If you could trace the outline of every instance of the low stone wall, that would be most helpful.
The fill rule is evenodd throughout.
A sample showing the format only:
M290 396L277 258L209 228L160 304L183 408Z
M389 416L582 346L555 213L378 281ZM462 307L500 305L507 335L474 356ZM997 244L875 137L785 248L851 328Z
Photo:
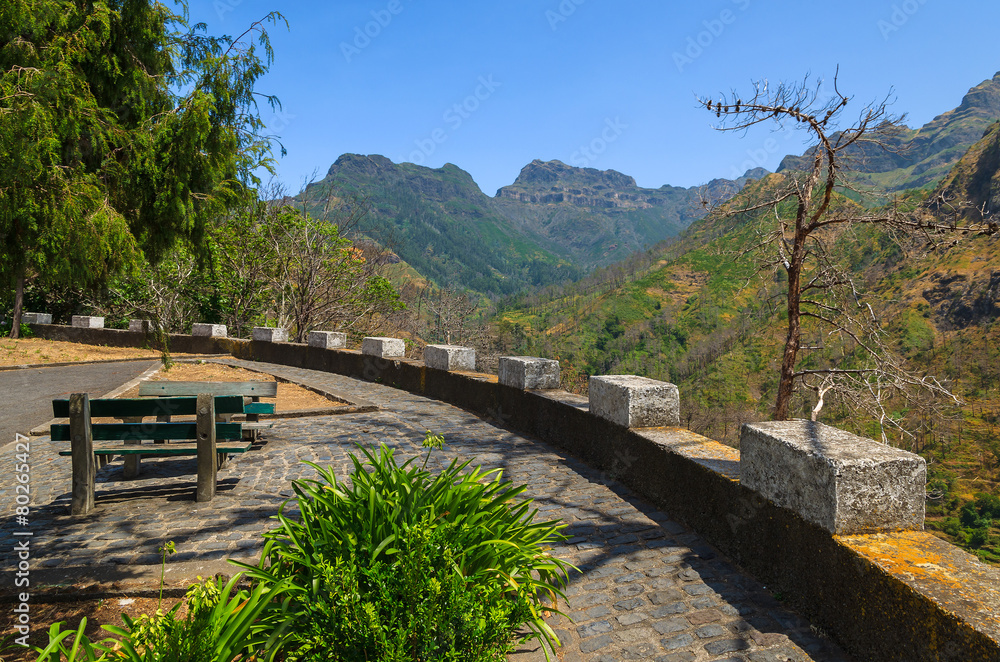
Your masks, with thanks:
M1000 570L980 564L974 557L924 531L837 537L789 509L780 507L739 483L739 452L681 428L669 427L630 429L589 413L587 399L557 390L528 391L498 383L496 376L429 369L420 361L378 358L353 350L326 349L298 344L170 336L172 352L231 353L238 358L331 372L383 384L447 402L564 449L614 477L701 533L743 568L784 596L792 605L860 659L897 662L1000 660ZM36 324L33 329L38 337L119 346L142 345L143 334Z

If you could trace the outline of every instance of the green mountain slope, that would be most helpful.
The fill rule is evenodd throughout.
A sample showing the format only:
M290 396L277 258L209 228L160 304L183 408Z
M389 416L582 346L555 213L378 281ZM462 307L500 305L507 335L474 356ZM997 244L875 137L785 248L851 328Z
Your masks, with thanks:
M704 214L703 196L713 201L730 197L750 178L762 174L755 171L736 181L717 180L704 187L686 189L666 186L656 190L638 188L632 178L617 172L575 168L556 161L529 163L513 185L502 188L495 199L484 195L468 173L453 165L433 169L406 163L397 165L383 156L343 154L332 166L324 179L311 185L296 198L316 212L327 196L358 195L371 203L370 235L393 248L406 263L440 286L456 286L491 295L508 295L529 286L542 286L576 279L595 268L615 261L677 233Z
M590 168L571 167L559 161L544 162L535 160L523 168L514 184L499 189L494 203L497 209L513 222L567 251L577 263L590 267L610 264L660 241L676 235L706 213L704 202L716 202L727 199L739 191L748 180L762 176L766 171L758 169L735 181L717 179L703 187L681 188L666 185L658 189L639 188L632 177L613 170L601 171Z
M368 231L377 240L389 246L422 275L441 285L462 286L479 292L497 295L511 293L530 285L546 284L579 277L579 268L542 245L530 234L514 227L494 210L468 173L450 164L436 170L408 164L396 164L379 155L365 156L347 154L339 158L323 180L309 186L297 198L314 208L329 196L356 195L367 199L372 208Z
M916 130L903 126L896 135L886 141L888 149L871 146L857 148L852 154L857 172L868 173L870 182L891 190L901 190L932 185L946 175L971 146L979 140L987 128L1000 117L1000 71L994 77L970 89L957 108L943 113ZM802 156L786 156L780 165L777 172L805 169L806 160L810 157L811 151Z

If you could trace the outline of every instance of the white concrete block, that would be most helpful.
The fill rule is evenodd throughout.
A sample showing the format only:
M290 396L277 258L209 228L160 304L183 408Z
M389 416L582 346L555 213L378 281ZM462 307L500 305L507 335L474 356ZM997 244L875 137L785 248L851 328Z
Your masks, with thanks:
M345 348L347 343L347 333L327 331L312 331L308 334L307 341L309 346L324 348Z
M227 337L228 333L226 325L202 323L193 323L191 336L214 337Z
M95 328L97 329L104 328L104 317L74 315L71 319L71 326L83 328Z
M396 338L380 337L365 337L362 342L362 354L384 358L401 358L405 356L405 344L404 340Z
M287 329L270 327L254 327L252 331L252 340L266 342L288 342L288 334Z
M423 356L425 364L431 368L442 370L475 371L475 349L466 347L450 345L429 345L424 348Z
M756 423L744 425L741 432L740 480L743 485L758 492L776 504L799 513L803 518L833 533L841 535L923 529L925 509L926 465L924 459L914 454L816 422L801 420Z
M535 357L525 357L499 357L498 378L500 384L522 389L554 389L559 387L560 379L559 361Z
M47 313L27 312L23 312L22 315L21 322L25 324L52 324L52 315Z
M589 412L620 425L631 428L643 427L680 426L678 387L672 384L635 375L611 375L607 376L592 376L589 380Z

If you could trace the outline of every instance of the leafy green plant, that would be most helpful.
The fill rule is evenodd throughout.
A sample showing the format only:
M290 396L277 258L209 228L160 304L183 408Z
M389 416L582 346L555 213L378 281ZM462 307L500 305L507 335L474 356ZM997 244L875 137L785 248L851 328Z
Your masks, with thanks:
M379 589L385 577L406 577L414 559L422 559L423 582L460 581L471 594L496 605L498 600L509 600L516 606L500 608L508 638L523 624L552 650L559 640L542 618L545 597L554 602L572 565L548 554L545 545L563 538L558 521L535 522L530 500L517 500L526 488L502 480L500 470L467 469L470 462L453 461L438 476L413 465L413 458L398 466L392 450L382 446L378 451L362 448L363 459L352 454L353 469L349 485L339 481L332 470L312 464L320 478L293 482L299 514L294 520L283 507L277 516L280 526L265 535L267 541L258 567L245 566L251 576L264 583L290 580L295 624L292 630L304 629L317 608L326 613L351 614L350 628L364 632L390 633L395 604L402 597L417 598L419 591L388 593ZM457 588L443 600L451 611L435 615L438 628L465 613L459 607L467 597ZM428 433L426 444L433 449L440 438ZM487 623L501 617L476 610ZM365 586L362 599L352 588L356 582ZM438 657L408 657L399 659L446 659ZM423 636L411 630L409 637Z
M423 522L408 531L391 563L380 561L370 565L359 563L355 557L319 563L320 588L314 598L303 603L304 616L295 628L296 648L287 655L286 660L340 660L344 662L415 660L455 661L484 660L503 662L510 650L512 626L530 618L530 597L523 591L512 593L496 582L485 584L471 582L455 570L455 548L448 540L448 527L435 527L432 522Z
M284 605L276 600L287 589L287 581L256 586L252 591L235 589L242 575L238 573L227 582L220 578L204 581L189 588L184 600L165 612L159 609L152 615L144 614L135 619L123 614L124 627L104 625L103 629L116 636L94 643L85 636L86 622L85 617L76 629L63 629L64 622L53 624L49 632L49 644L43 649L35 647L38 662L108 662L112 661L137 662L232 662L242 660L273 660L286 633L281 618L261 619L264 611L282 612ZM183 604L188 608L183 618L180 614Z
M277 608L273 601L286 589L286 583L259 584L252 591L234 590L241 576L238 572L227 584L220 578L205 581L190 588L186 595L187 615L179 617L181 602L165 613L159 610L155 615L143 615L136 619L123 615L125 627L103 626L106 630L121 637L117 648L104 648L121 659L131 662L229 662L252 659L273 659L285 630L262 624L260 617L266 609Z
M38 654L37 662L93 662L109 659L104 649L91 643L85 634L87 620L84 616L76 629L62 629L66 622L58 622L51 625L49 631L49 644L44 648L33 647Z
M162 598L164 585L165 569L166 558L168 554L172 554L176 552L174 541L169 541L157 549L162 553L161 567L160 587L158 601L158 610L162 603Z

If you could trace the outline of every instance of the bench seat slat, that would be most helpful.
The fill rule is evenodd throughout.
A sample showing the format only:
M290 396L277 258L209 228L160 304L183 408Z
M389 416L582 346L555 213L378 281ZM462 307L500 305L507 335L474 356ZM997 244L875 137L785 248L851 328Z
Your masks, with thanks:
M271 381L231 382L211 382L147 381L140 384L139 391L139 396L188 396L200 393L211 393L217 395L231 395L269 397L277 397L277 382Z
M196 415L196 397L168 397L155 399L90 399L91 417L131 417L169 415ZM238 395L224 395L215 397L216 414L235 414L244 412L243 398ZM56 399L52 401L54 417L65 418L69 416L69 399Z
M267 430L273 428L273 422L242 422L242 428L244 431L251 430Z
M197 455L197 443L174 443L170 444L152 444L128 446L124 445L109 446L105 445L94 447L94 455L145 455L172 456ZM220 454L225 453L243 453L249 451L251 443L237 444L227 443L217 445L216 453ZM59 456L71 456L72 452L68 450L59 452Z
M197 440L197 422L151 423L133 424L91 424L93 441L151 440L155 439L170 440ZM216 423L216 436L218 440L240 440L242 436L242 423ZM50 431L52 441L70 441L70 426L66 424L52 424Z

